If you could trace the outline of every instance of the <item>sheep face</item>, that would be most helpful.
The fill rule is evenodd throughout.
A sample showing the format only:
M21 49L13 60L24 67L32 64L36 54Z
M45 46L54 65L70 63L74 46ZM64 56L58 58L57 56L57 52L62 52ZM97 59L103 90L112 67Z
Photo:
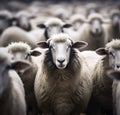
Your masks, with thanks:
M16 26L17 26L27 31L30 31L32 29L29 19L30 21L29 17L25 16L26 15L23 15L19 16L16 20Z
M12 55L14 55L14 59L17 60L21 59L24 60L27 58L28 53L23 51L17 51L15 52L11 52Z
M7 48L8 49L8 53L12 54L14 56L14 60L28 60L29 62L30 56L37 56L41 54L38 50L40 49L36 48L32 50L31 51L31 47L26 43L22 42L14 42L10 44L9 44Z
M52 26L49 26L46 31L49 37L53 35L53 34L57 34L63 32L63 31L60 26L56 25Z
M114 69L115 70L119 70L120 72L120 49L115 49L111 47L110 48L106 50L105 48L99 48L96 52L101 55L105 55L108 56L109 62L109 67Z
M90 31L93 35L97 36L102 34L102 29L103 31L102 26L102 21L99 19L94 19L89 22L90 24Z
M57 42L53 40L51 40L50 43L50 48L52 55L54 64L55 64L58 69L64 69L67 65L69 62L70 53L72 44L70 40L66 40L62 42Z
M113 28L118 31L118 29L120 33L120 13L118 14L113 14L111 17Z
M40 24L36 26L38 26L38 27L46 29L45 30L44 34L46 39L46 40L50 38L52 35L62 33L60 32L64 32L64 28L68 28L71 27L71 24L53 24L46 26L48 25L42 24Z
M79 30L82 25L84 22L82 21L77 21L73 23L73 28L75 31Z
M114 68L116 70L120 70L120 49L116 49L110 48L108 51L109 59L109 63L110 67Z
M0 49L0 55L1 53L0 58L0 96L1 98L2 94L6 88L9 80L8 73L9 75L9 70L12 69L19 70L28 69L30 65L29 63L20 61L13 61L12 58L13 60L13 56L9 54L8 53L5 49L1 48Z
M65 69L69 63L71 55L72 50L74 50L74 48L80 48L84 46L86 46L87 43L86 42L82 42L81 40L81 42L77 42L73 44L73 43L70 38L67 34L57 34L59 35L54 35L46 42L42 42L38 43L39 46L43 48L49 48L49 52L51 52L52 57L52 61L57 68L60 69Z

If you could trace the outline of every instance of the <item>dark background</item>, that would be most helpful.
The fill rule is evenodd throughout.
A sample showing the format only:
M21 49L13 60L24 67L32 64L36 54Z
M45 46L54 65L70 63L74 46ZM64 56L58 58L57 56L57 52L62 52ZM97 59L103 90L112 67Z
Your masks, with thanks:
M18 1L22 2L29 3L33 1L40 1L45 2L49 1L54 2L65 2L63 1L68 2L72 2L76 1L85 2L92 2L93 1L102 2L100 1L105 2L111 1L114 2L120 2L120 0L0 0L0 2L4 3L14 1Z

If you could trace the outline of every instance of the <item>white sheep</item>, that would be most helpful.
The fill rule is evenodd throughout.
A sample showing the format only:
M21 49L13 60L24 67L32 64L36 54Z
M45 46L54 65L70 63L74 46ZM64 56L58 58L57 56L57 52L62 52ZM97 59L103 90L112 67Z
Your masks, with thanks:
M45 29L44 34L45 40L49 39L53 34L57 34L63 32L64 32L64 28L68 28L71 27L71 24L67 24L62 21L61 19L57 18L53 17L55 18L50 18L43 24L38 24L37 26L41 28Z
M13 115L26 115L26 106L24 90L22 82L15 70L22 70L27 69L30 65L29 63L22 61L14 61L12 60L13 56L9 54L8 53L5 49L6 48L0 48L0 55L1 53L0 58L0 109L1 107L0 111L1 115L8 115L6 114Z
M76 42L80 40L80 35L82 26L87 22L86 17L84 15L78 14L74 14L74 16L73 14L69 20L69 23L73 26L71 28L65 29L64 28L64 32L69 34L70 35L72 40L74 41L72 42Z
M120 40L119 40L115 39L117 40L112 40L111 42L106 44L105 48L101 48L96 51L99 55L103 55L96 64L95 67L94 71L93 72L93 99L100 107L101 108L107 113L105 114L110 114L111 112L111 115L113 110L112 93L112 85L113 81L108 77L107 72L108 69L112 68L116 70L119 70L120 68L119 59L120 59L119 55L120 49ZM90 109L94 111L94 108Z
M29 32L27 32L19 28L15 27L11 27L5 30L3 34L1 36L0 42L0 46L7 46L9 43L14 42L18 42L20 41L28 43L32 48L35 48L37 43L40 41L44 41L48 39L52 34L60 33L63 32L63 28L66 28L72 26L69 24L65 24L59 19L55 18L53 19L54 18L50 19L44 24L37 25L41 28L45 28L45 31L41 31L41 29L36 29Z
M49 114L64 115L76 114L78 115L85 112L87 105L91 96L92 88L92 81L90 77L90 71L84 58L81 54L77 48L81 48L86 46L87 43L83 42L79 42L73 43L68 34L62 33L61 34L57 34L52 36L47 42L42 42L38 43L39 46L43 48L48 48L45 52L45 54L41 55L41 59L38 70L35 80L35 93L37 101L39 108L45 115Z
M84 24L82 28L81 27L81 32L79 37L81 41L82 40L83 40L87 42L88 43L88 47L85 48L85 50L94 50L100 47L104 47L106 43L106 36L107 36L105 32L105 30L103 24L108 22L102 17L102 15L96 13L92 13L94 14L89 15L88 19L88 23Z
M14 56L14 60L25 60L25 61L27 60L31 65L31 67L25 71L18 71L19 75L20 76L22 81L24 85L25 92L25 96L27 105L27 112L28 114L32 113L32 115L34 115L38 114L37 102L36 101L34 91L34 82L37 70L38 70L38 68L36 64L36 60L37 61L34 56L38 56L40 53L41 52L36 49L32 50L31 51L31 47L27 44L22 42L14 42L12 43L7 46L8 52L9 53L13 55Z

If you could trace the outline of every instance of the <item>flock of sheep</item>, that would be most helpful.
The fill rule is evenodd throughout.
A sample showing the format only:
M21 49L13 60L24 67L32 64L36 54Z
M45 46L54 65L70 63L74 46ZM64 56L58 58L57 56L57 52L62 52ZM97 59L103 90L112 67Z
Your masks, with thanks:
M115 3L111 2L102 3L98 2L94 3L80 2L63 3L55 4L51 2L41 2L35 1L28 4L13 1L5 4L0 4L0 75L0 114L3 115L120 115L120 40L120 2Z

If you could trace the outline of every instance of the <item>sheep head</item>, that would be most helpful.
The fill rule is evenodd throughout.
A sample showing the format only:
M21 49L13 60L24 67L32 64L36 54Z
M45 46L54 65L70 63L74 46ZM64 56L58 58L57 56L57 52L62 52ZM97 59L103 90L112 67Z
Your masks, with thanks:
M0 13L0 34L2 34L2 32L10 26L12 25L12 23L13 19L12 21L13 17L12 15L9 11L5 10L1 10Z
M63 21L57 18L52 18L48 20L45 24L41 24L37 25L40 29L41 28L45 29L45 33L44 33L46 40L50 38L53 34L57 34L63 32L64 32L64 28L68 28L72 26L71 24L66 24L63 22L61 22Z
M9 80L9 70L17 70L15 71L25 70L29 68L30 66L30 64L29 63L25 61L18 60L14 61L16 60L13 60L13 55L9 54L5 48L0 48L0 55L1 53L0 58L0 97L6 88Z
M20 60L18 59L23 60L28 60L29 62L29 57L32 56L39 56L41 54L40 51L39 52L37 48L36 48L32 50L31 51L31 47L26 43L22 42L14 42L10 44L9 44L7 48L8 48L8 52L13 55L15 60Z
M118 39L114 40L113 40L107 44L105 48L100 48L95 51L100 55L106 55L108 57L109 61L109 67L113 68L115 70L120 70L120 40L116 40Z
M105 20L100 14L95 13L90 15L89 14L88 21L88 22L90 26L90 30L91 34L95 36L99 36L103 34L103 25L102 27L103 23L110 23L109 20Z
M46 41L48 42L42 42L38 43L39 46L43 48L48 48L51 53L52 57L52 60L54 64L55 64L58 69L65 69L68 64L70 60L71 53L74 48L81 48L86 46L87 44L87 43L82 41L80 42L73 43L68 34L62 33L61 34L57 34L52 36L49 40Z

